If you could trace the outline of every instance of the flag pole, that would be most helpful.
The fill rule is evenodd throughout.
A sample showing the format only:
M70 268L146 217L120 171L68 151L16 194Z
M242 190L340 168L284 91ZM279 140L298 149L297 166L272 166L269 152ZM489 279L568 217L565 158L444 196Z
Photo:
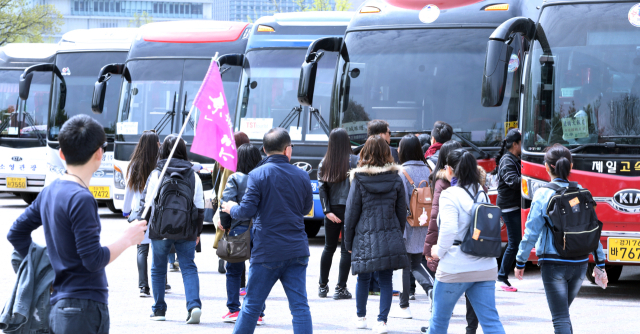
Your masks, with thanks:
M175 151L185 129L188 123L195 108L195 104L192 105L179 133L170 153L164 166L159 177L159 181L156 185L153 190L153 195L152 199L155 199L160 186L162 184L162 180L164 176ZM143 212L139 219L144 219L147 215L152 205L152 201L145 201L145 207ZM218 53L217 51L213 59L217 63Z

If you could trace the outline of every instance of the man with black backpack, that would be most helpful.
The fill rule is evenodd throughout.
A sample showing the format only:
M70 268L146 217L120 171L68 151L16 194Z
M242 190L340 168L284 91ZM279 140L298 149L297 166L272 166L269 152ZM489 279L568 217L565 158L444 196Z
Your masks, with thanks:
M151 202L149 233L151 241L153 256L151 275L154 304L152 308L151 320L158 321L164 321L167 308L164 298L167 269L167 257L173 245L180 264L185 290L188 314L186 324L198 324L200 320L202 303L199 297L199 280L197 268L194 262L196 246L203 228L204 210L204 199L201 180L195 175L192 164L188 160L186 144L182 139L174 135L168 135L160 148L158 163L156 169L150 174L143 194L144 202ZM178 141L172 160L166 161L177 140ZM159 180L162 168L169 163L163 179ZM140 207L142 211L145 205L141 200ZM159 187L156 195L154 192L157 186Z
M573 164L571 153L566 147L556 143L546 153L544 158L546 170L553 182L535 192L526 225L525 234L519 246L516 262L515 277L522 279L526 262L534 245L541 269L542 278L556 334L573 334L569 312L569 307L579 291L586 273L590 253L594 256L596 264L593 274L598 284L605 288L607 283L606 273L604 269L604 253L600 239L602 224L597 219L595 211L595 202L588 190L580 188L577 183L567 181Z

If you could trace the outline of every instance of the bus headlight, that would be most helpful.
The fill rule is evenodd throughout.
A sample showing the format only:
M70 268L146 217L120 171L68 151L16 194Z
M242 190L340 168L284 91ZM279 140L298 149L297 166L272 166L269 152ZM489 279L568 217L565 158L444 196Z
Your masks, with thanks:
M535 192L539 189L546 185L548 182L544 181L523 176L522 177L522 185L521 189L522 191L522 195L525 199L532 200Z
M125 189L125 180L123 174L122 169L115 165L113 166L114 170L114 184L117 189Z
M59 175L64 175L66 171L65 169L58 166L53 165L49 163L47 163L47 164L49 171Z

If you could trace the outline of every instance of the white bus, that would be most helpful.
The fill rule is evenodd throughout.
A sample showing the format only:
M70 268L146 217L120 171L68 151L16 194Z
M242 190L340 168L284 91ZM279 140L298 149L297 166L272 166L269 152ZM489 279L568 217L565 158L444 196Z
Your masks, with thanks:
M48 124L46 137L48 150L48 167L46 171L45 186L65 173L66 165L60 158L58 152L59 147L58 136L61 127L67 119L75 115L84 114L90 115L104 126L109 144L103 158L103 163L90 181L90 190L99 202L105 202L111 211L117 212L112 202L113 156L113 145L115 134L120 80L119 75L110 82L106 91L107 98L103 113L95 115L91 110L91 103L96 75L105 64L125 62L131 43L137 32L137 28L104 28L106 29L75 30L63 35L53 64L39 64L26 69L20 79L20 97L24 99L28 98L33 74L37 72L53 72L51 92L48 114Z
M39 72L34 75L31 98L25 101L19 100L18 91L19 78L25 68L36 64L53 62L57 47L54 43L11 43L0 48L0 192L11 192L20 196L26 203L31 203L44 186L47 167L46 162L46 121L48 109L51 81L51 74Z

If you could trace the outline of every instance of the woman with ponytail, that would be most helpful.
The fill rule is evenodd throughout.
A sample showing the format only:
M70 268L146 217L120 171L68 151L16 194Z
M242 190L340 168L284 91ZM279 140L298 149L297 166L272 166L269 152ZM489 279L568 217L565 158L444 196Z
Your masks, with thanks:
M464 149L457 149L448 154L445 169L445 177L450 182L451 186L442 192L439 199L439 206L438 225L439 229L438 242L431 249L431 255L435 260L440 259L436 273L436 279L433 295L433 309L428 334L443 334L447 333L452 312L459 299L465 292L474 310L481 325L484 333L505 333L495 305L495 281L497 277L497 262L495 258L487 257L479 257L462 252L455 240L463 240L468 231L473 213L474 197L483 190L480 181L480 174L477 166L477 162L473 155ZM479 202L490 202L488 197L481 194L477 197Z
M507 229L508 239L508 244L502 259L502 263L498 275L498 281L504 284L500 286L504 291L516 293L517 289L511 285L508 279L508 275L515 267L515 258L522 234L521 227L521 217L520 213L521 203L521 163L520 159L521 151L521 135L518 129L514 129L509 130L503 142L501 151L496 157L496 163L498 166L492 173L498 175L498 191L497 204L501 209L503 219Z
M535 191L525 227L525 232L517 253L515 274L516 278L522 280L525 266L534 245L541 269L541 275L556 334L568 334L573 333L569 311L570 306L580 289L587 270L589 255L569 259L560 257L554 245L553 234L547 223L553 224L547 213L547 207L552 197L557 193L553 190L548 188L540 188ZM552 182L561 187L569 187L568 179L573 165L571 152L565 147L560 144L555 144L546 151L544 158L546 170ZM599 241L597 249L592 253L597 260L596 265L604 270L604 254L602 246ZM606 272L602 281L606 283Z

